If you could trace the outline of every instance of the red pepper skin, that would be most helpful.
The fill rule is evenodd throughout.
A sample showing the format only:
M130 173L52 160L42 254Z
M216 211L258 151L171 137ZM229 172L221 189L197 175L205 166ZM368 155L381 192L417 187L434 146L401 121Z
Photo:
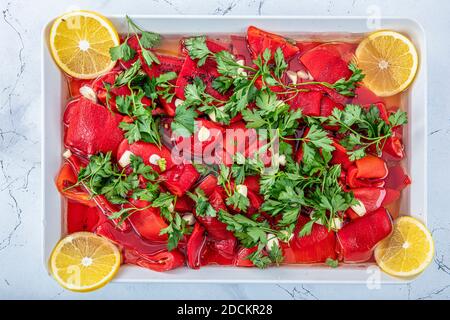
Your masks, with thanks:
M117 159L121 159L122 155L127 151L128 151L139 157L143 160L144 164L152 167L152 169L161 174L161 169L158 164L154 164L150 162L150 157L154 155L158 156L162 159L166 159L165 169L168 170L175 166L175 162L177 163L182 161L173 161L172 155L170 150L164 146L159 147L151 143L139 141L129 144L128 140L124 139L118 147L117 152Z
M358 170L356 177L360 179L384 179L388 175L388 171L386 163L380 158L370 155L368 155L363 158L355 161L355 163Z
M122 120L122 116L112 113L108 109L89 100L84 98L79 99L69 103L64 114L64 122L65 126L64 142L65 146L73 152L85 156L96 154L100 152L105 153L111 151L115 154L118 146L123 139L123 132L118 126Z
M68 188L77 183L77 177L69 163L65 163L61 168L56 179L56 186L59 192L66 198L77 202L83 205L90 207L97 207L96 203L91 198L90 194L82 187Z
M186 251L187 255L187 264L189 268L195 269L199 269L202 264L202 257L205 252L206 248L206 242L205 229L201 225L197 223L194 227L192 234L191 234L187 243L187 247Z
M281 48L282 51L286 60L288 60L298 53L299 49L296 45L292 44L285 38L281 36L271 33L264 31L253 26L249 26L247 30L247 40L254 59L255 59L261 54L268 48L274 54L277 48Z
M250 248L241 247L238 251L233 263L235 266L240 267L253 267L254 265L252 261L248 259L248 256L255 252L257 250L257 246Z
M198 179L200 175L193 165L189 164L183 165L177 165L166 171L160 175L160 179L163 185L173 194L179 197L183 196L195 183Z
M386 189L382 188L374 187L370 187L366 188L357 188L351 190L353 193L356 199L362 202L365 208L367 213L372 212L380 208L386 195Z
M67 203L67 230L68 234L84 231L90 232L94 232L99 223L101 217L103 216L101 212L97 207L87 206L79 202L69 200Z
M151 241L167 241L167 234L160 235L161 230L167 227L168 225L160 215L160 212L158 208L149 207L150 203L146 201L130 199L130 203L135 207L140 208L146 208L146 209L134 212L133 214L129 216L129 220L138 233L144 238ZM132 206L129 205L124 207L128 208Z
M392 220L387 210L383 208L379 208L379 209L371 213L349 223L337 232L337 245L336 249L339 254L339 258L346 263L358 263L368 261L372 256L373 250L378 243L390 235L392 231Z
M198 184L197 188L199 188L204 192L206 196L210 196L213 191L214 193L214 191L218 185L218 181L216 177L214 175L210 174L209 174Z
M334 139L332 143L335 148L335 149L332 153L332 158L330 162L332 164L340 164L344 170L348 170L354 163L353 161L350 161L349 156L346 149L340 144L335 140Z
M283 263L290 264L324 263L328 258L332 259L336 259L335 244L336 246L336 237L334 232L329 230L324 226L317 224L313 225L311 234L307 235L303 237L299 237L298 234L301 229L310 219L304 216L300 216L296 228L294 232L295 236L289 244L281 243L281 245L285 259Z

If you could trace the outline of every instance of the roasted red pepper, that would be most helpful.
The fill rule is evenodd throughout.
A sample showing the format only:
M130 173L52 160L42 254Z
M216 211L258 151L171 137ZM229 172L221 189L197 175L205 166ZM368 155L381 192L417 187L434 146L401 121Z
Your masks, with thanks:
M348 209L348 213L352 219L358 218L363 215L367 214L376 210L381 207L386 196L386 189L382 188L374 187L368 187L364 188L357 188L352 190L354 197L362 203L363 207L359 208L359 210L363 211L359 213L359 214L352 209Z
M248 257L257 250L257 246L250 248L241 247L238 251L233 263L235 266L242 267L253 267L254 265L253 263Z
M253 26L249 26L247 30L247 40L252 53L255 59L267 49L268 49L274 54L277 49L281 48L282 51L286 60L288 60L299 52L299 48L293 43L292 43L287 39L281 36L271 33L264 31Z
M122 120L122 116L113 113L103 106L96 104L89 100L81 97L80 99L69 103L64 114L64 123L66 126L64 138L64 142L67 147L75 153L80 153L84 156L92 155L101 152L105 153L111 151L115 154L118 146L123 139L123 131L119 128L119 124Z
M295 93L292 99L288 102L292 110L301 109L304 115L313 116L321 116L321 107L322 93L318 91L309 91L307 92L301 92Z
M283 263L292 264L321 263L325 262L328 258L332 259L336 259L335 244L336 246L336 237L334 232L329 230L324 226L315 223L312 228L311 234L301 237L297 236L299 232L304 225L310 221L310 219L301 215L294 232L295 235L289 244L281 243L285 259Z
M200 175L193 165L189 164L183 165L177 165L166 171L160 175L160 179L164 186L173 194L180 197L184 195L195 183L198 179Z
M315 81L334 83L343 78L348 79L352 73L348 67L348 63L342 57L341 53L335 48L329 45L321 45L309 51L300 57L300 60L310 73Z
M70 164L65 163L61 168L56 179L56 185L58 190L62 195L68 199L78 202L86 206L91 207L97 207L96 203L92 199L91 195L81 186L73 187L77 182L77 176L74 172Z
M354 220L346 225L340 230L337 233L337 250L339 253L339 259L347 263L353 263L364 262L370 259L376 245L382 240L389 236L392 230L392 221L390 216L386 209L380 207L379 209L359 219Z
M139 234L144 238L151 241L167 241L167 234L160 235L161 230L167 227L168 225L160 215L159 209L151 207L149 202L140 200L136 200L130 199L130 205L124 206L127 208L135 208L140 209L133 212L129 217L130 222Z
M355 163L358 171L356 177L360 179L384 179L388 175L388 171L386 163L380 158L370 155L368 155L363 158L355 161Z
M218 180L217 179L214 175L210 174L209 173L206 177L201 180L197 187L202 190L205 194L207 196L211 195L211 194L216 188L218 184Z
M186 249L187 257L187 264L190 268L195 269L199 269L202 264L202 257L205 252L206 248L206 240L205 231L204 227L199 224L195 224L192 234L191 234L187 243L187 251Z
M353 161L350 161L349 156L346 149L340 144L335 140L333 140L333 145L335 149L332 153L332 158L330 162L332 164L340 164L344 170L348 170L354 163Z
M127 157L130 155L124 155L127 151L132 153L132 154L141 158L145 164L150 166L156 171L160 173L162 171L159 163L160 159L165 159L165 170L171 169L175 164L170 150L164 146L159 147L151 143L140 141L130 144L127 139L124 139L118 147L117 152L117 159L120 161L122 157ZM181 162L181 160L175 160L175 162Z
M228 95L219 93L218 91L214 89L212 84L215 79L220 76L219 72L217 70L217 64L215 60L208 58L202 66L198 66L197 61L192 60L190 56L186 56L184 63L177 79L175 92L177 97L183 100L185 99L184 90L187 85L193 83L194 79L198 78L202 80L206 87L205 92L211 95L216 99L224 101L228 100ZM218 44L211 41L207 40L207 46L212 52L216 53L226 49Z
M101 211L97 207L87 206L79 202L69 200L67 204L67 232L70 234L76 232L85 231L90 232L94 232L99 223L100 219L103 215Z
M109 239L118 245L122 249L124 262L133 264L153 270L161 272L171 270L184 265L184 256L177 250L167 251L167 242L149 241L143 239L132 229L125 231L121 231L109 222L105 222L96 229L96 233Z

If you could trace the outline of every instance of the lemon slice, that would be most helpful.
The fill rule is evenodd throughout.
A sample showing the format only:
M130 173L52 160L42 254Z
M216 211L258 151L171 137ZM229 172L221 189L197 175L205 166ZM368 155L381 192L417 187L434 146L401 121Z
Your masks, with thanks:
M109 20L95 12L85 11L74 11L65 14L57 18L51 27L49 40L51 53L58 66L65 72L71 76L81 79L92 79L112 69L116 63L110 59L109 49L120 44L119 36L114 26Z
M365 75L363 82L365 86L381 97L392 96L405 90L413 81L418 68L419 60L417 50L411 41L405 36L399 33L392 31L379 31L371 34L362 41L357 48L355 53L358 65Z
M375 249L375 258L378 265L382 270L391 275L399 277L413 277L423 272L433 259L434 253L434 243L430 232L423 224L416 219L404 216L397 219L394 223L394 229L392 235L388 238L382 241Z
M89 232L78 232L67 236L60 241L55 247L51 255L49 264L52 275L60 285L69 290L80 292L92 291L106 285L115 275L119 269L121 262L121 255L119 249L112 243L106 239Z

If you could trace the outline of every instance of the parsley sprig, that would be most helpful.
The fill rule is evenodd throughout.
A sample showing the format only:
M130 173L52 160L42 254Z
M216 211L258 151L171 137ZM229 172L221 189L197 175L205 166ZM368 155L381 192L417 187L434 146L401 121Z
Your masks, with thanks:
M373 105L367 110L358 105L348 104L344 110L334 109L331 116L325 119L325 123L330 125L339 126L339 133L347 134L345 138L341 140L341 144L347 149L351 160L356 160L365 156L369 147L374 146L380 156L386 139L392 136L394 127L403 125L407 123L407 117L406 112L399 110L390 115L387 122L380 117L379 109Z

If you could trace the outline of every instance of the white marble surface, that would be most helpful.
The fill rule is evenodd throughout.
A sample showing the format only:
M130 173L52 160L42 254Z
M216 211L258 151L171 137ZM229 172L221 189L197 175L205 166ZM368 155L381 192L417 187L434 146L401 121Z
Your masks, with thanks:
M405 0L389 1L337 0L333 1L303 0L144 0L115 1L99 0L94 1L20 0L0 0L2 15L0 22L0 54L2 69L0 83L0 299L24 298L45 299L98 299L102 298L111 299L171 299L201 298L244 299L334 299L342 298L365 299L450 299L450 212L447 201L450 190L450 171L448 165L450 158L450 96L448 92L448 84L450 48L448 40L450 2L443 0ZM378 289L370 290L364 285L221 285L198 284L188 285L164 284L111 284L99 291L82 295L62 290L47 274L41 262L40 161L40 54L41 28L50 19L71 8L71 6L101 11L106 14L118 13L141 14L196 14L229 15L246 14L277 15L370 15L376 10L383 15L396 15L415 18L424 25L428 39L429 59L429 168L429 223L435 238L437 251L435 261L419 279L409 285L382 286Z

